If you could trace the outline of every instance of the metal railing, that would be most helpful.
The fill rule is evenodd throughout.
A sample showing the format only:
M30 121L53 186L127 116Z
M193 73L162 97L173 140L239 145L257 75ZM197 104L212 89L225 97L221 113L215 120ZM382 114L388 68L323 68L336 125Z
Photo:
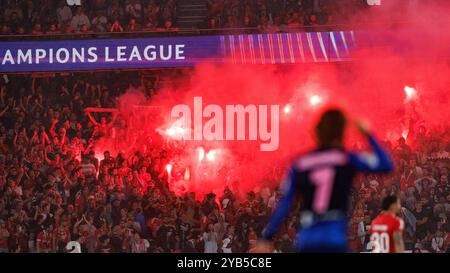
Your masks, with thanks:
M240 28L197 29L189 28L170 30L146 30L130 32L100 32L78 33L41 34L39 35L28 34L16 35L0 35L0 42L5 41L22 41L26 40L30 41L49 40L62 40L85 39L129 38L150 37L190 36L213 35L240 34L252 34L273 32L299 32L345 30L373 29L380 28L395 28L408 26L410 23L406 21L395 21L397 22L384 23L386 22L378 23L350 24L316 25L314 26L275 26L278 30L270 31L256 27Z

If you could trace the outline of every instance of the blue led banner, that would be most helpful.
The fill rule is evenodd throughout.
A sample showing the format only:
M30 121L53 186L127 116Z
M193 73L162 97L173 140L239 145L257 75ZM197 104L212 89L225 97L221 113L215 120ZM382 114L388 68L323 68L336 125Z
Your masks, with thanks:
M349 60L352 51L357 45L354 31L335 31L333 32L307 32L264 34L254 34L207 36L152 38L79 40L14 42L0 42L0 72L70 71L77 70L134 69L191 66L201 62L248 64L274 64L316 62L325 62Z
M350 60L352 50L356 48L355 32L351 31L336 31L332 32L306 32L288 33L266 34L230 35L220 37L223 48L223 52L227 60L233 63L244 64L281 64L315 62L332 62L337 61Z

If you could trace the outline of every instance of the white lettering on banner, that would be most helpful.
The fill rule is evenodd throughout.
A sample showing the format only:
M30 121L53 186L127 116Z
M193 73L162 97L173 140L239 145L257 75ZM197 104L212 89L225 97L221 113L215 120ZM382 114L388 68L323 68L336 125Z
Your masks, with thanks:
M18 59L17 63L20 64L23 62L24 63L32 64L32 56L31 51L26 51L26 53L22 52L24 51L19 51L18 54Z
M129 61L133 61L134 58L136 58L140 61L142 60L141 56L139 52L139 49L137 47L133 47L133 49L130 56Z
M176 45L175 48L175 59L180 60L184 60L185 58L186 57L182 54L184 54L184 50L181 49L184 49L185 45Z
M9 62L11 64L15 64L15 63L14 59L10 50L7 50L3 58L2 65L5 65L6 62Z
M96 62L98 61L98 57L97 52L96 54L97 49L96 47L92 47L88 49L88 56L89 54L88 62L92 62L90 63Z
M53 54L54 56L53 52L53 48L50 48L49 51L49 61L47 61L51 64L55 63L54 62L54 59Z
M128 60L124 57L126 54L125 49L126 51L126 46L120 46L118 47L117 48L117 60L120 61L125 61Z
M100 57L104 57L103 62L153 61L158 60L164 61L183 60L186 58L185 53L185 44L178 44L170 45L148 45L144 47L134 46L130 47L128 46L104 47L104 56L99 55L99 47L93 47L68 48L62 47L57 48L17 49L7 49L4 53L0 55L1 65L30 64L28 65L48 63L52 65L55 61L58 64L64 64L69 62L74 63L94 63L99 61Z
M154 50L156 46L150 45L146 47L144 51L144 55L146 59L147 60L151 61L156 59L156 54ZM150 50L152 50L151 52L151 56L148 55Z
M57 50L56 55L56 59L58 63L67 63L70 57L70 54L68 50L64 48L61 48ZM64 55L64 57L61 56ZM62 54L63 53L65 54Z
M105 50L105 62L112 62L115 60L111 58L109 56L109 47L106 47Z
M167 60L171 59L172 53L172 47L170 44L168 47L168 56L164 56L164 46L161 45L160 48L160 56L162 60Z
M78 59L78 62L85 62L85 48L81 48L81 50L79 51L76 49L75 48L73 52L72 62L75 63L76 63Z
M44 59L46 56L46 51L43 49L37 49L36 52L36 63L39 64L41 59Z

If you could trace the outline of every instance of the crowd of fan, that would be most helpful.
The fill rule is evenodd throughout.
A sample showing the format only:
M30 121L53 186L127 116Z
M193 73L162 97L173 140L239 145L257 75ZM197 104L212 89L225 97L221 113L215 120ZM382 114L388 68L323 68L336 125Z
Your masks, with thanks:
M447 128L437 129L431 129L420 125L417 132L410 131L409 138L413 139L407 144L403 137L393 146L388 141L385 146L389 147L396 164L396 170L392 175L381 177L369 176L361 177L359 181L361 185L354 193L353 204L354 209L351 215L351 229L353 248L363 251L370 251L370 235L368 231L371 220L375 218L379 211L380 202L386 195L394 194L400 197L402 205L401 216L405 223L404 242L407 249L419 252L423 251L441 253L450 251L450 189L449 180L450 156L450 142Z
M257 192L249 192L243 200L227 188L219 195L195 196L194 192L179 197L168 190L165 168L171 151L158 146L126 156L120 154L114 157L105 150L100 162L92 148L97 138L103 136L120 117L110 120L86 115L85 108L89 106L102 107L114 107L114 99L128 88L121 83L92 76L70 76L33 79L29 76L11 76L7 82L2 78L0 99L0 252L66 252L67 243L74 240L80 243L82 252L247 252L253 247L280 197L280 190L265 188ZM356 251L366 251L368 238L366 227L380 210L380 199L387 194L395 193L402 197L404 219L406 224L405 240L409 248L439 252L448 251L450 240L448 219L450 210L448 177L449 149L448 128L443 132L428 131L424 126L415 134L417 141L413 149L403 142L395 143L391 148L397 167L395 174L388 176L361 176L355 183L350 225L352 248ZM298 221L297 213L291 213L275 240L275 252L292 252Z
M176 0L106 0L82 1L82 6L68 6L65 0L6 0L0 2L1 6L0 13L1 30L0 35L7 35L13 34L20 35L27 34L38 35L47 34L51 35L72 33L115 32L158 31L168 31L175 30L172 25L176 17Z
M282 1L276 0L248 0L244 1L230 0L208 0L208 21L205 27L209 29L222 28L257 28L261 31L266 31L273 32L282 31L288 28L308 26L330 25L347 23L350 18L356 13L365 11L368 7L363 1L355 0L333 1L321 0Z
M177 31L177 0L106 0L82 1L82 6L68 6L66 0L1 0L0 5L0 35L19 35L30 34L35 35L50 34L48 35L75 33L128 32L149 31ZM347 22L357 11L363 11L369 7L361 0L332 1L326 0L284 0L207 0L206 21L197 27L205 29L230 28L257 28L263 31L281 31L286 27L296 27L339 24ZM361 20L368 17L364 16Z

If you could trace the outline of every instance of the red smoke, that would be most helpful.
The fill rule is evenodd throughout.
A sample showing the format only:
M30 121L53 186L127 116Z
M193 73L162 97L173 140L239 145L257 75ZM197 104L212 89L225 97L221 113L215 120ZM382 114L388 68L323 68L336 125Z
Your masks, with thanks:
M447 20L442 6L420 8L420 14L410 13L409 35L400 37L407 45L408 50L394 51L388 47L365 49L357 53L353 62L324 64L308 64L287 66L257 65L246 66L202 64L177 81L176 87L168 86L162 89L148 102L140 92L130 91L120 99L120 110L131 129L126 141L112 150L110 141L104 140L97 150L109 149L115 152L122 150L129 153L136 151L147 152L152 147L165 147L168 151L168 163L173 167L170 180L171 188L177 192L194 191L199 195L213 191L220 194L226 184L243 194L256 188L277 185L289 161L299 153L313 147L312 127L319 110L326 105L337 105L344 108L350 118L356 117L368 120L377 136L394 142L410 130L410 118L414 117L412 124L415 129L422 125L448 131L449 122L448 89L450 83L449 54L449 28L435 26ZM180 104L192 106L194 96L202 96L203 104L232 105L280 105L280 139L278 151L260 152L260 141L190 141L170 142L164 132L175 121L170 119L170 112L173 106ZM206 153L211 150L221 151L211 161L205 156L199 161L199 146ZM418 96L413 100L406 100L405 86L414 87ZM354 148L359 140L350 129L347 147ZM425 23L424 18L433 18L432 22ZM289 111L282 111L289 104ZM134 105L149 106L139 108ZM396 35L396 30L389 29Z

